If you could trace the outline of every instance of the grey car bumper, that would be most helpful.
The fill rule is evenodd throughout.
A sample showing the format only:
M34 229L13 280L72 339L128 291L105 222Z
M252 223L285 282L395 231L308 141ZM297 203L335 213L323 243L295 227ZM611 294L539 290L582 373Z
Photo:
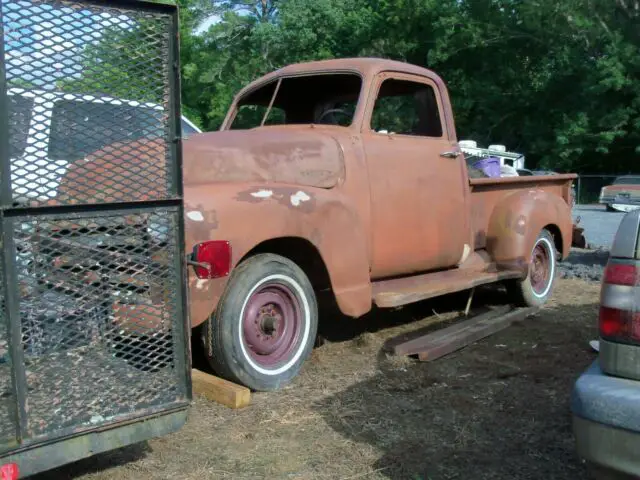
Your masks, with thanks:
M606 468L631 475L640 476L640 403L640 382L609 376L603 373L596 360L576 382L572 396L573 427L578 454L586 460Z

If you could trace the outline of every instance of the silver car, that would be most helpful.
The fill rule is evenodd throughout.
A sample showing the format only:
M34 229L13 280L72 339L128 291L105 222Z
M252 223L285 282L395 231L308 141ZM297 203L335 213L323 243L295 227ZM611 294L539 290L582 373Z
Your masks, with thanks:
M577 381L572 394L572 406L574 433L578 454L592 465L596 478L640 478L640 267L640 211L633 211L623 217L615 238L603 279L601 290L599 322L599 357Z

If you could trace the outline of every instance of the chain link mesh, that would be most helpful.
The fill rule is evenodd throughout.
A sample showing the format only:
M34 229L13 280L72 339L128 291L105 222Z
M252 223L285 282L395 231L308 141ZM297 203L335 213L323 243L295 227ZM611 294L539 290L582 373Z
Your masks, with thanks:
M9 347L7 325L4 285L4 265L0 257L0 444L12 443L15 439L17 433L15 412L17 404L16 397L13 386Z
M174 334L176 318L180 318L178 303L179 280L175 274L177 247L176 231L177 211L163 210L147 213L87 218L51 218L43 216L15 223L15 236L19 253L18 276L22 341L26 364L29 413L29 430L36 436L56 429L102 422L119 414L171 403L186 396L173 360L176 350Z
M177 72L173 63L172 38L177 36L174 10L137 2L104 2L60 0L0 0L5 81L0 92L7 107L0 114L8 117L8 130L0 132L0 142L8 142L8 157L0 154L5 178L0 177L0 220L4 235L12 240L1 244L0 268L6 264L12 275L0 280L0 450L14 447L16 443L46 440L185 404L188 393L184 325L180 217L182 210L176 173L180 169L173 144L176 133L174 104ZM23 347L16 364L9 352L8 331ZM18 404L22 413L20 436L16 436ZM15 301L15 311L7 312L5 297Z
M168 15L67 1L3 0L2 5L10 126L11 185L14 203L25 206L107 203L165 199L171 196L168 171L170 164L170 135L169 112L171 67L168 63L170 19Z

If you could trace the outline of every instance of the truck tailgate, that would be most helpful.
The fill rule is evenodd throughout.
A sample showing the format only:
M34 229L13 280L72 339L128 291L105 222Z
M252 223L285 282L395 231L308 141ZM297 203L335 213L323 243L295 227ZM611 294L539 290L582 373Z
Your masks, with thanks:
M488 229L490 219L496 205L507 197L523 190L542 191L562 197L567 204L571 206L571 185L578 175L572 174L564 174L560 175L483 178L470 179L472 226L475 242L475 249L486 248L486 233Z

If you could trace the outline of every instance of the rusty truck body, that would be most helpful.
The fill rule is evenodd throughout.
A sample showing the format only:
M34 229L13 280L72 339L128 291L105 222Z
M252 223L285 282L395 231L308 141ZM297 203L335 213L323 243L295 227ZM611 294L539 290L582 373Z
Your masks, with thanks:
M572 238L571 187L574 175L470 179L458 143L448 91L442 79L430 70L399 62L365 58L322 61L289 66L260 78L238 93L219 131L195 135L184 142L184 185L186 248L190 252L189 291L191 324L200 329L209 363L220 375L258 390L278 389L293 379L312 349L318 323L317 292L330 291L343 315L359 318L375 307L395 307L484 284L505 282L515 304L542 305L552 292L557 259L568 256Z

